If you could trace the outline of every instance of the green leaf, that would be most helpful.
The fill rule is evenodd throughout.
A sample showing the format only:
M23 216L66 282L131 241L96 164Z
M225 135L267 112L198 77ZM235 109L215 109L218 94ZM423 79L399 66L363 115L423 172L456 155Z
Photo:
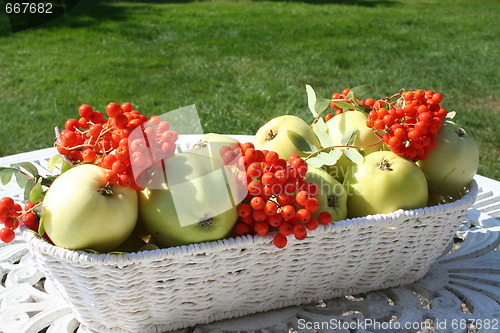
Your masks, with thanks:
M41 181L41 185L44 186L44 185L46 186L50 186L57 177L58 176L47 176L49 177L41 178L40 177Z
M328 147L333 145L333 142L331 138L327 132L327 127L322 118L319 118L318 122L314 124L313 124L312 128L314 132L318 138L322 147Z
M332 154L324 152L320 152L316 157L320 159L323 163L325 165L331 166L336 164L338 160L338 158L334 158L336 157ZM343 154L341 153L339 157Z
M287 134L292 143L301 151L306 154L311 154L317 151L318 150L316 146L315 146L306 139L294 131L288 129Z
M315 104L317 99L316 94L314 90L310 85L306 85L306 89L308 104L309 109L315 118L317 115L317 113L315 109Z
M362 84L351 89L348 95L349 98L355 98L364 99L375 91L375 89L372 85L366 84Z
M39 225L38 234L41 236L43 236L45 233L44 218L45 216L46 215L42 214L39 220Z
M30 194L33 189L36 185L37 183L32 179L28 179L28 180L25 186L24 191L24 199L25 201L29 201L30 199Z
M20 188L25 188L29 181L32 180L32 179L27 176L23 174L18 171L15 175L16 181Z
M345 156L351 161L356 164L360 164L364 161L364 157L363 156L357 149L351 148L347 148L344 152Z
M332 100L333 103L338 107L342 109L352 109L355 107L352 104L346 101L342 100Z
M0 167L0 178L3 185L4 185L8 184L11 180L13 175L19 172L20 171L14 168L4 167Z
M48 164L48 169L52 172L53 172L57 164L61 164L63 162L62 155L58 154L56 154L49 159Z
M64 161L61 167L61 174L65 172L74 167L74 166L69 163L65 162Z
M359 105L355 107L356 110L367 113L372 110L371 109L371 108L367 106L365 106Z
M37 168L36 167L36 166L29 162L21 162L14 165L21 167L30 173L35 178L39 176L39 173Z
M329 152L328 153L330 156L331 154L333 158L337 160L341 158L343 154L343 151L339 149L333 149Z
M320 114L327 109L330 105L331 100L330 99L318 98L315 103L314 106L314 108L317 114Z
M359 129L352 127L347 130L341 140L341 145L344 146L348 146L353 145L354 142L359 132Z
M319 168L323 166L324 164L322 160L320 158L316 157L312 157L307 159L306 160L307 164L308 164L313 167Z
M44 191L40 182L38 182L33 188L30 192L29 199L29 201L35 203L43 201L44 195Z

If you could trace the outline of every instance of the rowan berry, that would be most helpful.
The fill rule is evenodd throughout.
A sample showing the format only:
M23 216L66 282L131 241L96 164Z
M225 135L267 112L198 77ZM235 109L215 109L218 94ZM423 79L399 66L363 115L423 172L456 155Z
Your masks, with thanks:
M0 229L0 240L1 240L5 243L9 243L13 241L15 237L15 233L12 229L8 227L3 227L5 228Z
M281 208L281 212L280 213L282 217L286 220L290 220L295 216L296 212L294 207L290 205L286 205Z
M68 119L65 123L65 129L71 131L75 131L78 127L79 129L80 125L77 119Z
M233 230L237 236L243 236L249 234L251 231L251 226L247 224L242 222L237 222L239 223L236 223Z
M319 214L318 219L319 223L324 224L324 225L328 224L332 221L332 217L331 214L325 211Z
M308 222L305 223L306 228L310 230L314 230L318 227L319 223L319 222L316 218L312 217L311 217Z
M111 170L107 170L106 173L106 180L107 184L111 185L115 185L118 181L118 175L115 171Z
M318 199L314 198L309 198L309 199L305 205L305 207L309 212L313 213L319 210L320 206L320 203Z
M279 208L277 204L275 202L271 201L267 201L264 206L264 208L263 208L265 213L270 216L273 215L277 214Z
M89 163L95 160L96 156L96 153L94 149L92 148L86 148L82 153L82 155L83 161Z
M281 170L277 170L274 175L275 180L279 183L282 184L286 182L288 178L287 175L286 170L282 169Z
M279 214L276 214L268 216L267 221L268 222L270 226L275 227L279 227L283 221L283 219L281 215Z
M106 114L111 118L112 118L124 113L122 112L124 112L120 105L116 104L118 103L110 102L106 107Z
M255 196L262 195L263 193L263 188L262 184L256 181L251 181L248 185L248 190L250 194Z
M302 208L297 211L295 217L298 221L302 223L306 223L310 219L311 215L309 211L306 209Z
M119 174L118 181L119 185L123 187L128 187L132 185L133 181L133 177L127 174L121 174L120 176Z
M293 233L296 238L296 239L300 240L304 239L307 235L307 231L306 227L302 224L298 223L293 226Z
M256 196L251 199L250 204L251 208L255 210L262 210L266 204L262 197Z
M91 106L86 104L82 104L79 108L78 112L80 116L84 118L89 119L93 112L93 110Z
M0 206L7 207L5 208L9 209L9 210L13 208L15 204L15 202L12 198L8 197L2 197L4 198L0 199Z
M267 234L269 230L269 224L266 222L261 221L257 221L254 225L253 228L254 230L257 234L262 236Z
M237 208L238 215L241 217L246 217L251 215L252 209L251 211L251 206L245 203L241 203Z
M267 219L268 215L261 209L262 210L255 210L252 212L252 216L255 221L265 221Z
M263 185L270 186L271 186L278 182L277 181L275 178L275 174L272 172L266 172L262 175L261 180Z
M36 231L38 231L39 225L39 223L37 215L33 212L27 212L23 217L23 224L30 229Z
M308 192L304 190L300 190L296 195L295 199L297 203L303 206L305 206L308 202L310 198L309 192Z
M287 243L287 238L283 234L279 233L275 235L273 241L274 245L278 248L282 248L286 247Z
M291 235L293 232L293 225L290 223L285 221L283 222L282 222L278 228L279 229L279 233L285 236Z

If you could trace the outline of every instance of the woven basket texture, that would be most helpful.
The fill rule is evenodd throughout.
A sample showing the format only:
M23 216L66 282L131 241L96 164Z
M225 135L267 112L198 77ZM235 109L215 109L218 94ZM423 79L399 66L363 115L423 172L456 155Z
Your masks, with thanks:
M24 233L29 248L41 269L71 305L80 323L97 332L162 332L273 309L412 283L424 276L435 259L440 256L449 243L477 195L477 185L474 180L468 193L459 200L442 205L346 220L319 227L304 240L298 241L290 236L288 246L281 250L272 245L272 236L247 236L206 243L120 255L87 253L83 251L71 251L53 246L30 231Z

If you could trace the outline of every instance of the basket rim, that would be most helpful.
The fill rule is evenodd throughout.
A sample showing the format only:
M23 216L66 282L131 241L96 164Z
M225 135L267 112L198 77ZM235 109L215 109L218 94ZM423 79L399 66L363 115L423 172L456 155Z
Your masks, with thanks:
M273 234L263 236L255 235L240 236L213 241L179 246L119 254L105 253L94 253L82 250L71 250L55 246L51 244L34 232L24 227L22 230L22 234L30 250L67 262L78 264L117 266L125 266L167 259L181 256L198 254L227 249L242 248L246 246L260 245L272 242ZM478 183L473 179L468 188L468 192L460 199L447 203L410 210L400 209L391 213L371 215L335 221L327 225L320 225L314 230L308 232L310 236L320 233L344 229L352 225L367 224L365 223L379 224L387 221L402 220L410 218L416 218L441 213L451 212L463 206L470 207L475 201L478 191Z

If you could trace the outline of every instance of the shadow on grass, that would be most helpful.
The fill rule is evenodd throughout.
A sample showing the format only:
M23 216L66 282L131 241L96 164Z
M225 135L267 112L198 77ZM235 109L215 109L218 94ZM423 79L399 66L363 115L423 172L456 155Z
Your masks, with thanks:
M175 3L181 4L204 0L106 0L52 0L52 14L42 14L38 15L28 14L13 14L0 17L0 36L5 36L17 32L29 29L52 29L60 27L89 27L105 20L122 21L126 21L128 8L118 4L123 3L164 4ZM298 3L323 5L332 4L362 6L368 7L387 6L395 5L399 1L391 0L252 0L256 2L272 1L270 2L294 2ZM9 2L18 2L13 0L4 0L5 5Z

